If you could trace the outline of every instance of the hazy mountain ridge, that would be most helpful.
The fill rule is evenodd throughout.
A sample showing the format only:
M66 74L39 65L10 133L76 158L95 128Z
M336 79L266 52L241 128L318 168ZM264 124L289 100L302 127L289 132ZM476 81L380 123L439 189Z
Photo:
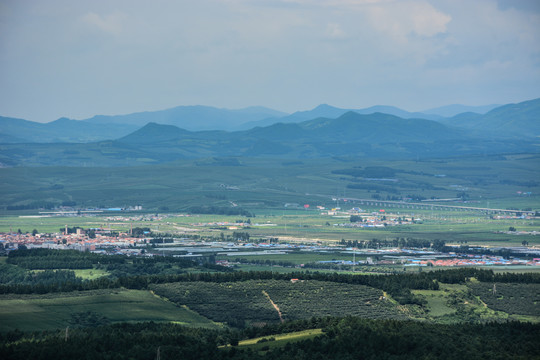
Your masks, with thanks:
M82 121L97 123L113 123L134 124L142 126L150 122L169 125L174 125L190 131L213 130L231 130L239 126L244 123L274 117L281 117L286 115L286 113L263 107L251 107L235 110L223 109L207 106L197 105L195 106L180 106L173 108L164 110L149 112L142 112L124 115L108 116L101 115Z
M496 137L454 126L451 121L447 123L423 119L406 119L383 113L364 115L353 112L348 112L337 118L319 118L298 123L277 123L269 126L234 132L218 131L190 131L171 125L152 123L116 140L89 143L21 144L0 144L0 163L4 166L49 166L53 165L76 166L127 166L168 162L180 159L214 157L238 157L318 158L335 156L364 157L384 159L398 159L441 158L468 155L480 155L527 152L538 153L538 139L533 137L532 132L524 126L516 126L529 133L529 137ZM487 117L496 118L497 112L485 115L471 114L462 115L473 125ZM523 111L522 116L530 117L536 108L534 102L517 108ZM500 110L506 119L513 106Z
M421 111L421 113L428 114L437 115L444 118L450 118L460 114L467 113L471 113L484 114L496 108L502 106L499 104L495 104L479 106L469 106L457 104L452 104L450 105L442 106Z
M327 104L321 104L313 109L305 111L299 111L287 116L280 118L270 118L255 122L246 123L241 126L241 129L247 129L255 127L261 127L271 125L278 122L285 123L296 123L319 118L337 118L348 112L354 112L359 114L366 115L377 113L383 113L396 116L407 119L414 118L418 118L432 120L439 120L443 118L435 114L427 114L419 112L409 112L393 106L378 105L362 109L346 109L334 107Z
M441 122L447 125L463 129L469 131L473 136L482 137L493 139L520 138L534 138L540 136L540 99L536 99L513 104L509 104L495 108L483 115L472 113L463 113L442 121Z
M108 139L114 139L136 130L137 126L126 124L96 124L63 118L47 123L39 123L21 119L4 117L0 117L0 137L4 139L1 143L35 143L74 142L93 142Z
M540 108L538 104L540 99L514 104L505 105L494 109L483 115L477 113L467 112L448 118L422 113L411 113L392 106L375 106L364 109L342 109L325 104L308 111L299 111L289 115L263 107L252 107L236 110L221 109L205 106L181 106L166 110L151 112L143 112L125 115L109 116L99 115L87 120L73 120L64 118L48 123L38 123L21 119L0 117L0 143L24 143L39 142L43 143L64 142L92 142L118 139L128 135L148 123L171 125L193 132L206 131L217 131L216 136L225 136L222 131L246 131L282 123L286 124L299 123L320 118L335 119L350 111L360 114L384 113L406 119L422 119L435 120L454 128L461 128L480 137L503 138L524 136L531 137L540 134L539 121ZM490 107L466 107L459 105L449 105L451 109L486 109ZM205 138L211 135L205 133Z

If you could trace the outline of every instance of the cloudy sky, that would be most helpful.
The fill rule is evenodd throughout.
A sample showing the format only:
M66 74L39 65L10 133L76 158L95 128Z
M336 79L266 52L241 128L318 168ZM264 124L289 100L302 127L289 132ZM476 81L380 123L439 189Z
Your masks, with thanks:
M376 105L395 105L411 112L449 104L481 105L517 102L540 97L540 0L186 0L87 0L0 0L0 115L47 122L64 116L81 120L97 114L112 115L198 104L232 109L260 105L288 112L310 109L322 103L345 108L361 108Z

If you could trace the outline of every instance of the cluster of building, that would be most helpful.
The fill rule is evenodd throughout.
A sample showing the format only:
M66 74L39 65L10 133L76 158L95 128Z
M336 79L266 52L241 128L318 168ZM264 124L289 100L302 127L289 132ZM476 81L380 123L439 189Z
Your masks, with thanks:
M447 259L428 260L412 259L404 266L430 266L445 267L468 266L513 266L517 265L526 266L540 266L540 258L535 258L531 260L519 259L514 258L512 259L505 259L499 256L472 256L471 255L464 257L459 257Z
M98 251L101 249L109 249L121 251L122 249L146 246L148 239L131 237L128 233L121 233L116 236L106 234L107 230L100 229L96 231L94 238L90 238L83 229L77 229L77 232L72 234L36 234L0 233L0 247L7 251L15 250L22 246L29 248L42 248L66 250L91 251Z

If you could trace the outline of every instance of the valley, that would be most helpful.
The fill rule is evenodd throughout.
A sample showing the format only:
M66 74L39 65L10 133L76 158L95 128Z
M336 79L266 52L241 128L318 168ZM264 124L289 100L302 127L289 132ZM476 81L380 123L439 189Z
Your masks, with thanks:
M536 352L535 343L525 336L511 340L524 346L518 351L507 342L507 332L526 331L532 337L540 331L538 302L540 266L540 189L537 138L513 131L483 132L466 121L484 121L518 111L509 105L493 109L485 115L462 115L452 119L404 119L393 115L352 113L324 106L315 109L339 117L310 119L308 113L297 113L282 117L283 122L234 131L190 131L168 124L150 123L124 137L99 142L47 142L33 143L7 142L0 145L0 287L0 351L10 358L36 357L37 345L46 344L45 358L60 345L60 353L118 354L129 348L129 359L193 352L199 357L256 358L295 356L300 353L355 353L339 344L345 339L369 354L448 354L440 347L451 333L455 341L452 352L474 337L478 342L462 351L464 358L476 353L523 354L524 359ZM522 103L517 117L532 115L536 101ZM136 349L127 344L138 338Z

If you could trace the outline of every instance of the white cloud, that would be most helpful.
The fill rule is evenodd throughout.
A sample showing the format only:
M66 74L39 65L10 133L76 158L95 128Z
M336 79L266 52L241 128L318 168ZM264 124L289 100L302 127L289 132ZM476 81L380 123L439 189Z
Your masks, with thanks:
M446 32L448 23L452 20L452 17L438 10L430 4L425 2L409 1L400 1L367 7L365 8L369 21L375 29L391 36L395 39L403 42L411 35L430 37Z
M341 39L346 37L346 33L343 30L340 24L336 23L328 23L326 29L326 36L329 38L337 39Z
M109 34L114 35L120 35L123 30L123 24L127 18L126 14L118 12L102 16L94 12L89 12L81 17L82 21L92 27Z

